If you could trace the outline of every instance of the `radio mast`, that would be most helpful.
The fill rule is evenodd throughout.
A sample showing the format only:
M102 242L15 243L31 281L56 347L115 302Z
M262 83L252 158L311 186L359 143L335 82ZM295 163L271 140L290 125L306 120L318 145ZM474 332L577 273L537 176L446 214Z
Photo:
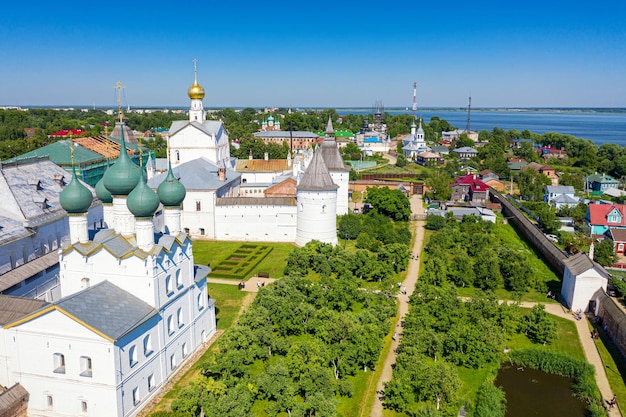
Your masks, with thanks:
M471 95L469 96L468 107L468 112L466 130L466 132L469 136L470 130L470 123L471 105Z
M416 94L417 82L413 82L413 95L412 114L413 120L415 120L416 116L417 105L416 102Z

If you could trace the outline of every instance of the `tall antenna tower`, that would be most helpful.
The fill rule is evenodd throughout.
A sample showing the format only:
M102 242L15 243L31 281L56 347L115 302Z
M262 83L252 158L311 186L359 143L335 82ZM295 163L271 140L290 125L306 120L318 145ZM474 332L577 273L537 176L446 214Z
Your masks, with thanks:
M416 103L416 94L417 82L413 82L413 96L412 115L414 121L416 117L417 104Z
M469 134L470 130L470 123L471 105L471 95L469 96L468 107L468 112L466 129L466 133Z

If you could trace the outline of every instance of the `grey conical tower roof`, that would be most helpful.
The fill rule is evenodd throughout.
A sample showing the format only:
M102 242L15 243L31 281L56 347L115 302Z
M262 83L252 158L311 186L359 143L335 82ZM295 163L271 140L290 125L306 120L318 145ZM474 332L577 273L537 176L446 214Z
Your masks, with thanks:
M300 182L296 187L297 190L314 191L331 191L336 190L339 188L333 181L327 168L321 153L318 149L317 151L315 151L311 160L305 172L304 173Z
M329 115L327 126L325 132L325 134L327 137L334 136L335 132L333 127L332 120L331 116Z

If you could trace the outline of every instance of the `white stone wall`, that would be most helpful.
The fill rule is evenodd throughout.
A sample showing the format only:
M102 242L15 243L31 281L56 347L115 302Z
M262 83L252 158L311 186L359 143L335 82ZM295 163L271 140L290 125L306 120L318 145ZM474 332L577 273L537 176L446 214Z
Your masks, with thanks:
M331 177L334 183L340 187L337 191L337 215L346 215L349 211L349 201L348 197L349 191L349 172L341 171L330 171Z
M5 330L4 346L12 358L8 386L19 381L29 392L29 416L71 416L80 415L81 400L87 402L90 416L103 417L117 415L117 401L115 396L116 378L116 358L114 345L60 312L54 310L35 319L16 327ZM81 356L90 358L92 362L92 376L81 376ZM55 368L54 357L55 352L64 355L65 363L65 373L54 372ZM47 399L48 394L53 397L53 406L48 408Z
M188 229L188 233L195 237L202 237L211 239L215 238L215 191L198 191L188 190L182 206L181 225L183 230ZM200 232L204 229L204 235Z
M269 242L294 242L296 238L297 210L295 205L280 206L270 205L237 205L235 206L216 206L215 218L216 230L215 239L222 240Z

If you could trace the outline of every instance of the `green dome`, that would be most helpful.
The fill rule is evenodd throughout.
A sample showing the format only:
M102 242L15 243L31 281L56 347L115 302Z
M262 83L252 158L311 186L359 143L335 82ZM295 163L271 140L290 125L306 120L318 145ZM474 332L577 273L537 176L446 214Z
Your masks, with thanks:
M80 182L76 176L75 168L73 166L72 171L72 178L70 182L63 190L60 194L59 200L62 207L65 210L70 214L86 213L91 205L93 198L92 192Z
M95 191L98 198L104 203L112 203L113 198L111 194L106 188L104 185L104 178L101 178L97 183L95 187Z
M127 195L135 188L139 181L141 174L141 169L136 164L132 162L127 153L124 137L123 130L121 132L121 144L120 155L113 166L106 171L103 178L104 187L113 195Z
M159 198L153 190L147 186L144 175L140 174L141 178L135 188L128 194L127 201L127 206L130 211L135 217L139 218L152 217L159 206Z
M158 196L162 204L167 207L173 207L180 206L186 195L186 189L175 177L171 169L171 164L170 164L167 175L163 182L158 186L157 190Z

